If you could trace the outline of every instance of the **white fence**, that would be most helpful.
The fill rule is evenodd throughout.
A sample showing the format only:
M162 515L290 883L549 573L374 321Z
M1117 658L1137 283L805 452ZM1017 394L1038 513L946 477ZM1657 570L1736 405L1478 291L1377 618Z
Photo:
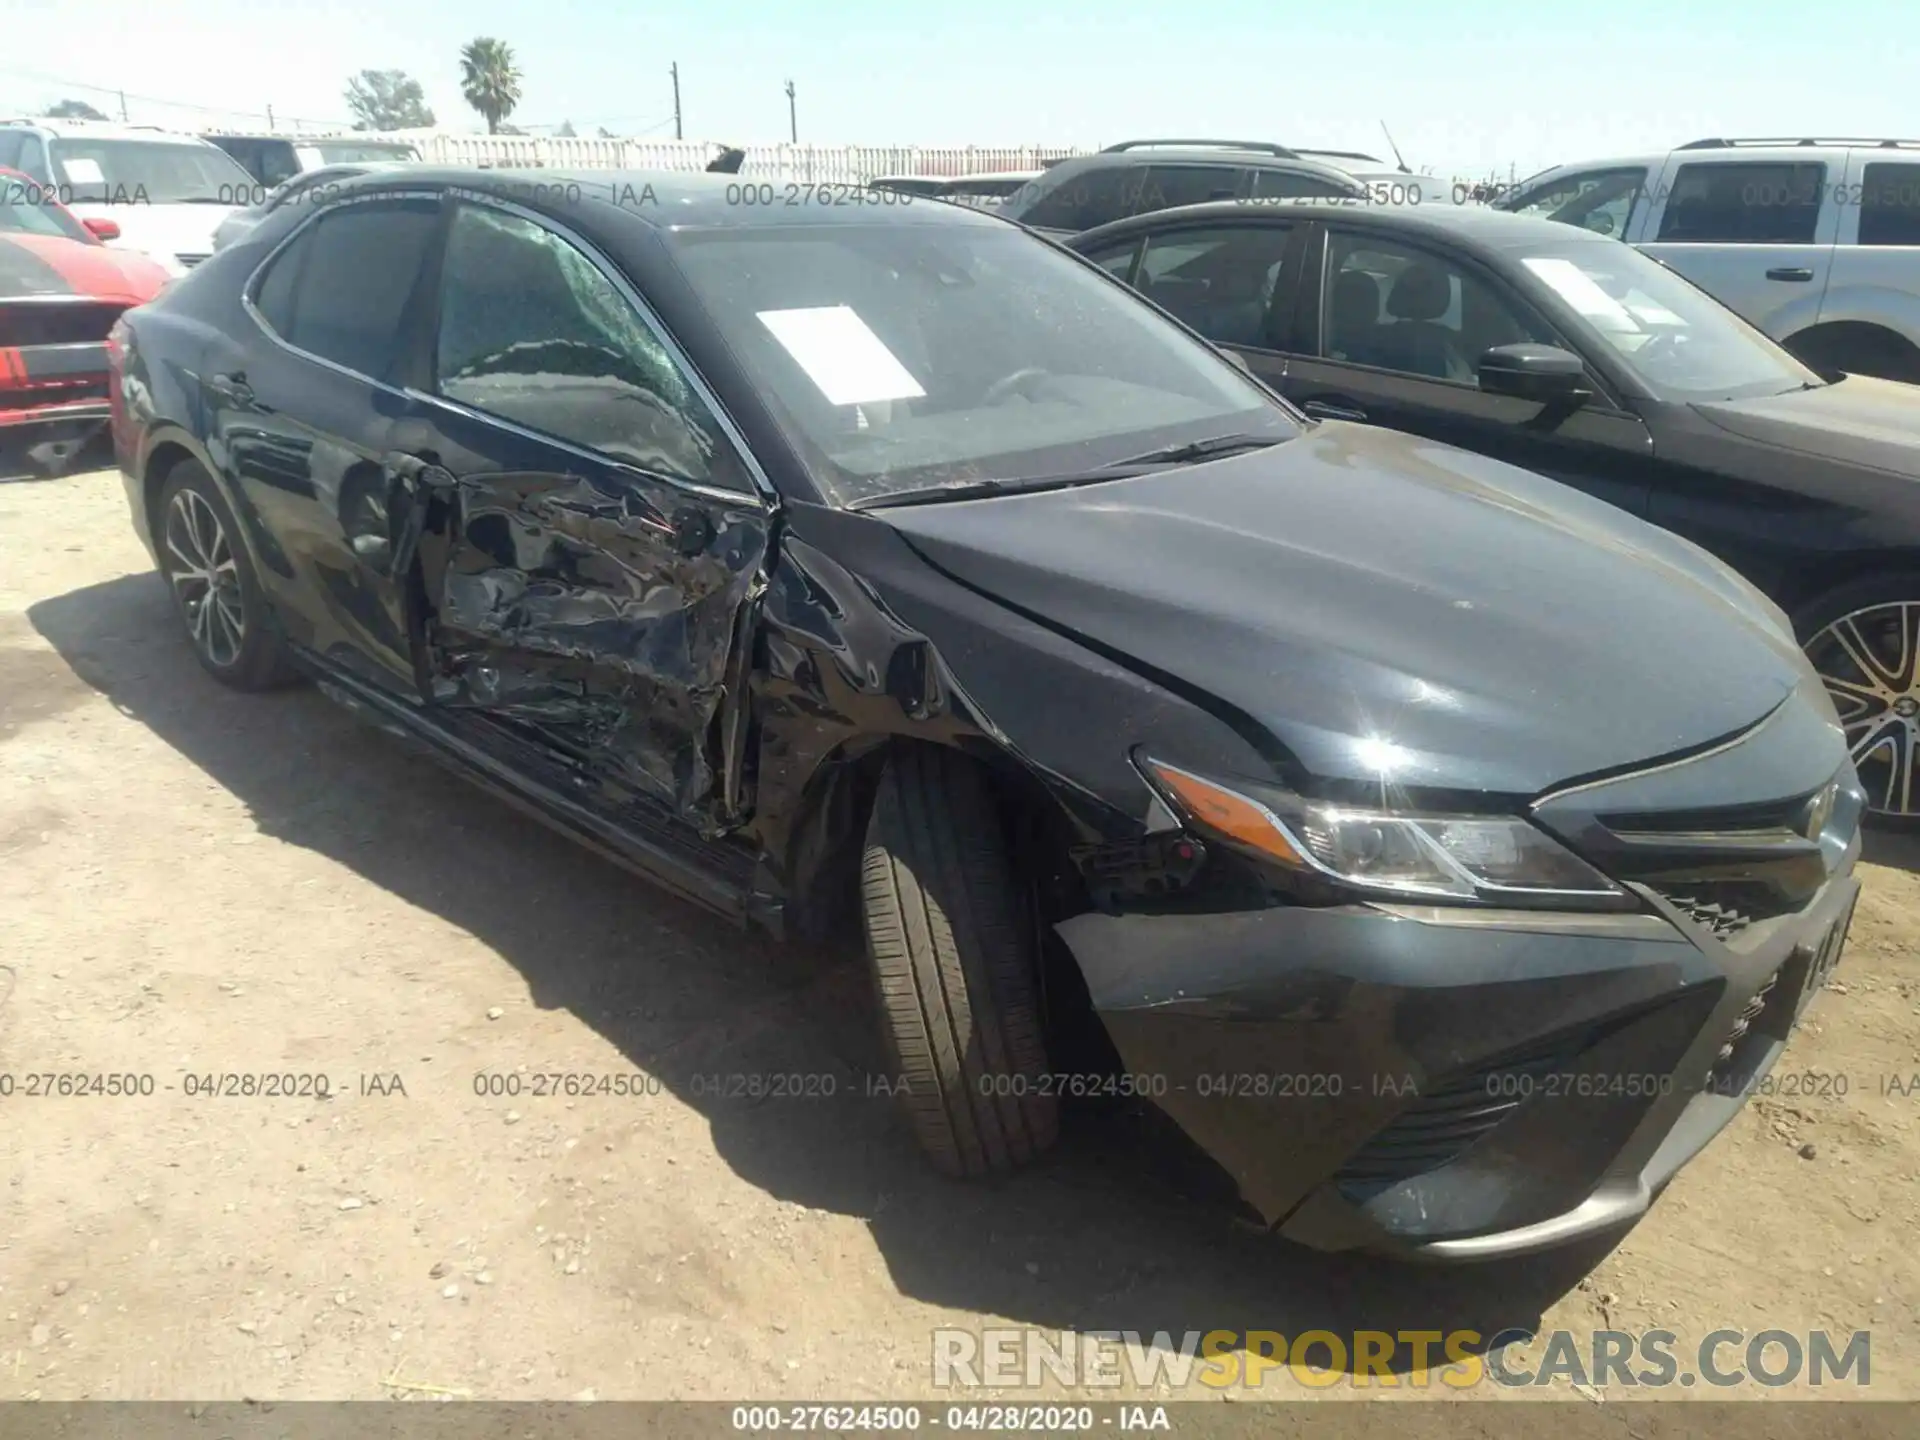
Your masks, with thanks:
M905 174L952 176L999 171L1039 169L1043 162L1085 152L1065 147L1027 146L999 147L828 146L779 144L746 146L742 173L772 180L820 183L863 183L880 175ZM520 136L372 134L357 132L350 138L405 140L417 146L425 160L440 164L522 169L539 168L700 171L725 148L717 142Z

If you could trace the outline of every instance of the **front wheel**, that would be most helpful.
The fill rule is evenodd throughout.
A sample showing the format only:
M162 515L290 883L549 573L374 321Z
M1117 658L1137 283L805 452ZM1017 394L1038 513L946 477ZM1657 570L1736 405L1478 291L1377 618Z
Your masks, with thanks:
M190 461L176 466L168 477L157 508L156 543L161 569L192 648L203 667L219 681L241 691L259 691L290 683L297 676L283 643L272 627L265 596L226 501L204 469Z
M1874 817L1909 827L1920 812L1920 787L1915 774L1920 740L1920 574L1867 577L1835 588L1806 605L1794 618L1806 654L1832 697Z
M910 1121L924 1152L945 1173L970 1178L1013 1170L1052 1146L1058 1133L1057 1100L1048 1087L1033 929L1027 920L1028 895L1018 880L982 768L957 751L915 746L893 755L879 782L863 854L863 914L869 958L878 991L883 1029Z

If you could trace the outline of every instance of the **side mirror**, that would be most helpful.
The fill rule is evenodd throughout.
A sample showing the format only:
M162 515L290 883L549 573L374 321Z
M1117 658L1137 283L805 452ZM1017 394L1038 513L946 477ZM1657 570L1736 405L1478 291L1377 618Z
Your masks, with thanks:
M1482 392L1548 404L1580 404L1593 397L1586 385L1585 364L1577 355L1557 347L1533 343L1519 343L1493 347L1482 354L1477 365L1478 387Z
M122 232L117 223L110 219L99 217L89 217L82 221L83 227L102 242L112 241L120 238Z

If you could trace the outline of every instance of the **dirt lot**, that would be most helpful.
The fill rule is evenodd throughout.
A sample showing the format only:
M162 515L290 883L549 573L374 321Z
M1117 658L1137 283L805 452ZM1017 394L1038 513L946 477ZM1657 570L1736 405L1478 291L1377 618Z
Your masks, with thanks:
M240 1399L463 1394L489 1398L930 1397L930 1329L1029 1324L1058 1330L1668 1328L1692 1344L1714 1329L1872 1331L1872 1396L1920 1397L1920 1094L1889 1093L1884 1077L1920 1075L1920 847L1877 841L1849 956L1789 1056L1789 1067L1848 1076L1845 1097L1756 1101L1612 1251L1474 1271L1420 1271L1296 1252L1189 1203L1117 1120L1081 1127L1041 1170L995 1190L956 1187L926 1170L884 1102L864 1096L865 1000L857 971L802 962L663 897L400 749L306 688L262 698L225 693L195 667L124 513L117 475L0 484L0 1072L107 1071L156 1077L150 1097L0 1098L0 1397ZM476 1074L641 1071L652 1093L576 1100L476 1095ZM739 1071L838 1075L836 1098L752 1104L709 1097L699 1077ZM187 1073L324 1073L334 1098L188 1098ZM1748 1385L1722 1395L1777 1398L1806 1390Z

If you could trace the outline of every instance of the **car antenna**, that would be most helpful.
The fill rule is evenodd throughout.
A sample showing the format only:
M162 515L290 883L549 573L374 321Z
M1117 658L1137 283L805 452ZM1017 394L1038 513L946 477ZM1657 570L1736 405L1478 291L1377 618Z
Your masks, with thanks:
M1411 170L1406 164L1383 119L1381 123L1383 132L1388 140L1401 173L1406 174L1412 174Z

